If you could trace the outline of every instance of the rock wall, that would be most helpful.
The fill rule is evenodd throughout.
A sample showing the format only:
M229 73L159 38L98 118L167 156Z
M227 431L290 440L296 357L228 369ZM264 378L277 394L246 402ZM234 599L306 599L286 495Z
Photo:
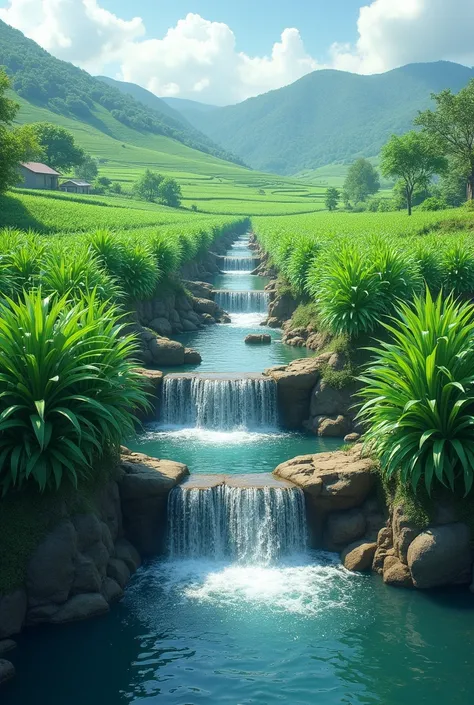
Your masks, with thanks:
M354 434L358 430L354 420L355 414L352 408L354 403L353 397L357 387L353 385L340 390L333 387L323 379L323 371L328 369L337 370L341 367L340 357L334 353L324 353L319 356L296 360L285 366L276 366L265 370L264 374L276 380L281 422L284 427L292 430L304 428L321 437L345 437L350 434L350 440L357 440L359 436Z
M19 633L23 628L45 623L58 624L94 617L108 612L111 603L120 598L131 576L140 566L142 558L157 554L164 549L167 498L171 489L189 474L188 467L179 463L155 459L123 449L116 480L109 481L93 498L94 511L69 515L64 508L62 518L40 543L29 560L24 584L7 595L0 595L0 656L9 644L8 638ZM0 683L12 675L11 664L0 669Z

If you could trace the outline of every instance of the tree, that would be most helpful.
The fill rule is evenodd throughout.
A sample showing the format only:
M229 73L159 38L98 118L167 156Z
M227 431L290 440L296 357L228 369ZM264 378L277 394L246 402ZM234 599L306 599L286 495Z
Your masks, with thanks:
M48 123L36 123L32 126L38 141L43 150L46 163L51 167L58 170L68 170L73 167L79 166L85 160L85 154L83 150L75 144L73 135L65 129L59 126Z
M377 171L368 160L361 158L354 162L349 169L344 185L344 190L347 195L348 200L356 202L365 201L368 196L377 193L380 188L380 179Z
M14 129L10 128L19 109L19 105L5 96L6 91L11 86L6 74L0 70L0 193L6 191L9 187L17 185L19 178L19 162L28 161L39 157L41 151L33 131L30 126L26 126Z
M150 171L152 170L147 169L134 185L134 192L138 197L151 202L155 201L160 194L160 186L164 179L163 175Z
M333 211L336 210L340 197L340 193L338 189L333 187L329 187L326 192L325 203L329 211Z
M83 162L75 168L75 176L88 182L92 183L96 178L98 174L98 168L96 160L89 155L85 155Z
M159 190L159 196L160 202L167 206L176 208L180 206L182 195L181 188L177 181L171 178L167 177L160 183Z
M389 141L382 149L381 170L383 175L387 177L398 177L403 184L408 212L408 216L412 214L413 196L416 188L427 188L434 174L443 174L447 168L447 161L444 156L440 154L436 144L427 135L413 131L400 136L393 135Z
M437 109L421 112L415 120L415 124L421 126L425 133L436 139L443 153L453 158L465 177L466 181L467 200L474 200L474 79L472 79L467 86L457 94L453 94L451 90L447 89L438 94L432 94L432 98L437 104Z

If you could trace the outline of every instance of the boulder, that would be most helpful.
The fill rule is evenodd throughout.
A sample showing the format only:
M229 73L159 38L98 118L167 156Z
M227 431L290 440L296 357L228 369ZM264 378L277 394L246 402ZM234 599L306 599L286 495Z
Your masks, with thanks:
M402 563L407 564L407 556L409 547L415 538L420 534L421 530L407 515L402 505L398 505L394 507L392 514L392 526L393 546L396 555Z
M77 533L77 549L81 552L85 550L102 539L102 529L101 522L95 514L90 513L88 514L84 514L72 516L72 521Z
M145 388L149 395L148 401L151 407L143 412L139 412L139 419L142 421L151 421L157 418L158 406L161 389L163 381L163 372L156 370L140 368L137 368L137 372L145 379Z
M123 538L118 540L115 546L115 557L125 563L129 569L130 573L134 573L141 566L141 559L139 553L131 543Z
M129 453L122 456L121 466L124 472L120 485L125 532L127 537L136 548L141 555L153 555L163 550L166 525L166 513L167 501L170 490L180 482L189 474L188 468L183 464L171 461L151 458L139 453Z
M71 521L64 521L51 531L40 544L29 561L27 569L26 585L28 594L28 600L31 607L52 603L61 603L66 601L68 597L73 584L75 573L75 558L77 550L77 536L75 528Z
M202 313L204 314L200 314L200 320L203 325L211 325L215 324L216 320L215 319L211 314L207 313Z
M181 320L181 324L184 332L193 332L198 330L198 325L197 325L186 318L182 318Z
M190 291L193 296L203 299L214 299L215 295L214 288L212 284L205 282L184 280L182 283L188 291Z
M278 293L275 298L271 303L269 307L269 316L276 319L280 322L290 319L297 307L297 303L291 294L278 295Z
M261 323L261 325L264 325L271 328L279 328L281 325L281 320L275 317L271 316L270 317Z
M122 516L120 495L117 482L111 481L101 489L97 498L101 518L108 526L113 540L115 541L122 530ZM120 467L117 471L120 472Z
M270 334L250 334L245 337L244 343L252 345L267 344L271 344L272 340Z
M353 391L352 386L340 390L333 387L325 379L320 379L317 383L311 395L310 414L313 418L323 416L332 417L341 415L344 416L348 414L349 409L353 403L351 395Z
M71 592L73 594L89 593L100 592L102 582L102 578L94 562L90 557L80 554L77 555L75 565L75 572L74 581L72 585Z
M332 513L328 516L324 534L324 546L329 550L337 551L350 544L351 544L364 535L366 527L366 521L362 512L358 508L344 511Z
M4 639L12 635L20 633L25 620L27 609L27 597L26 592L22 587L9 594L4 596L0 595L0 639Z
M17 645L16 642L10 639L0 640L0 656L1 658L4 654L9 652L15 649Z
M58 624L82 620L107 613L109 610L109 605L101 593L94 593L92 594L85 594L77 595L68 600L54 615L51 620L53 623Z
M285 427L291 429L301 428L304 421L308 418L311 393L320 377L323 361L319 358L313 357L293 361L287 366L279 366L265 370L264 374L271 377L276 381L279 404L282 422Z
M107 566L107 576L111 578L117 582L123 590L128 583L130 579L130 571L124 561L117 558L112 558L109 562Z
M0 659L0 685L6 682L14 677L16 673L15 669L12 663L4 659Z
M162 336L168 336L172 334L173 330L172 326L168 319L163 317L158 317L160 318L155 318L149 323L149 327L159 335Z
M470 530L464 523L453 523L432 528L421 533L413 540L408 549L407 561L415 587L423 589L447 585L469 584L472 576L472 559L470 543Z
M198 298L194 297L193 300L193 307L195 312L199 314L205 314L209 315L214 318L216 316L219 307L217 305L213 300L202 298Z
M123 596L123 591L119 584L116 581L109 577L106 577L103 582L102 587L102 595L109 605L110 604L122 598Z
M84 555L91 560L94 564L99 574L103 578L106 574L106 568L110 557L110 553L105 544L101 541L100 541L88 548Z
M413 587L413 583L410 571L407 565L401 562L396 556L388 555L385 559L383 565L383 579L384 583L395 587L411 588Z
M304 425L319 437L336 437L343 438L351 426L350 420L342 415L339 415L335 417L324 417L326 416L313 417L310 422Z
M347 443L356 443L360 440L361 436L359 433L352 432L354 433L352 433L347 434L344 438L344 442Z
M344 567L350 571L359 572L367 571L371 569L377 545L375 542L368 543L361 541L349 545L343 552L341 557Z
M179 366L184 364L184 359L185 349L182 344L164 337L157 337L148 342L148 348L152 357L153 364L168 366Z
M184 355L184 364L189 365L198 365L202 362L202 358L199 352L193 349L187 348L186 347Z

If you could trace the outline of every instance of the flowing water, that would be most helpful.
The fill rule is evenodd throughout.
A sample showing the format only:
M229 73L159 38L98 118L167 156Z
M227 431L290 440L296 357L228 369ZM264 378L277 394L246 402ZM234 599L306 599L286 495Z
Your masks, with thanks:
M169 555L144 565L131 582L123 601L104 618L67 626L36 629L19 637L20 648L11 655L21 675L1 690L2 705L258 705L447 705L471 705L474 691L474 598L464 590L427 593L386 588L377 576L351 574L341 566L338 556L307 550L305 510L302 491L268 474L279 462L296 455L334 449L338 442L284 432L278 428L274 385L260 375L263 368L305 353L282 345L275 331L272 346L247 351L242 339L265 315L256 299L239 292L262 291L264 283L236 265L231 274L221 275L215 285L222 290L238 292L236 297L227 295L233 323L190 335L189 342L200 351L207 362L191 375L182 369L165 380L162 416L133 444L137 450L186 462L193 472L183 485L172 490L169 499ZM239 240L226 261L239 259L254 263L247 242Z

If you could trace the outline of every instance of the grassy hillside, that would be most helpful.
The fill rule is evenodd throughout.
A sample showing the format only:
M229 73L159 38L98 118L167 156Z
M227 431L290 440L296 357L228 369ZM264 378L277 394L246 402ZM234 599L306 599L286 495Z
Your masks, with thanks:
M439 62L428 64L414 64L379 75L365 76L330 70L318 71L308 75L291 85L251 99L237 105L219 108L205 114L187 112L187 117L212 139L238 155L253 168L284 174L295 174L331 163L351 161L360 156L376 156L391 133L402 133L409 129L417 112L429 106L431 93L447 88L459 91L474 75L474 69L447 62Z
M47 109L57 115L79 120L107 133L108 121L104 119L107 115L123 125L146 136L153 135L167 136L188 146L219 157L232 160L232 156L212 143L209 138L201 134L167 106L157 101L152 105L137 101L129 92L118 90L114 85L108 85L69 63L56 59L17 30L0 21L0 65L5 67L16 93L34 105Z

